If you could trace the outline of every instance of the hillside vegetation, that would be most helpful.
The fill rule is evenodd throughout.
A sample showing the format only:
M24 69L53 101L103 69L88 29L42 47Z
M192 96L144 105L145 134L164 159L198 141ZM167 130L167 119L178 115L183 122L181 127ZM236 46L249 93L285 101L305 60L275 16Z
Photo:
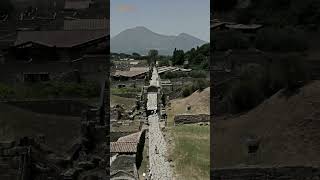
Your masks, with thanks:
M318 130L320 127L320 81L315 81L301 88L298 93L289 97L285 95L283 91L277 93L249 112L243 115L226 120L218 120L214 122L213 140L215 147L213 156L214 162L214 167L246 166L250 164L249 156L246 141L249 137L254 137L258 139L260 143L256 158L253 164L258 165L272 166L299 165L307 165L320 166L320 160L318 154L320 150L320 144L319 142L320 134Z
M209 114L209 106L210 88L207 88L202 91L197 91L185 98L177 99L171 101L171 106L167 108L168 120L168 128L169 138L173 140L169 142L171 147L169 156L174 162L174 171L176 179L191 180L198 179L196 180L209 179L210 175L210 126L201 126L197 124L193 124L174 126L173 125L174 116L178 114L182 114L186 112L186 106L189 105L193 108L187 113L196 114Z

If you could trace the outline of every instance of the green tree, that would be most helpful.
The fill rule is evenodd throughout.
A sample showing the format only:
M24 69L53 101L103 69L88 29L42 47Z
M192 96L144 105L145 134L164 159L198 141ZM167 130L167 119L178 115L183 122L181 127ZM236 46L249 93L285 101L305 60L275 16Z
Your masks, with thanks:
M183 50L179 50L175 49L173 53L172 61L173 65L183 65L185 59L185 55Z
M193 60L194 64L198 65L202 63L202 62L207 60L207 59L203 54L199 54L194 58L194 62Z
M167 59L163 59L159 61L159 66L170 66L170 62L169 59L165 58Z
M149 50L148 56L149 56L148 60L148 64L150 65L155 64L158 54L158 51L154 49L150 49L152 50Z
M133 54L132 52L132 56L134 59L138 59L142 56L139 54L134 52Z

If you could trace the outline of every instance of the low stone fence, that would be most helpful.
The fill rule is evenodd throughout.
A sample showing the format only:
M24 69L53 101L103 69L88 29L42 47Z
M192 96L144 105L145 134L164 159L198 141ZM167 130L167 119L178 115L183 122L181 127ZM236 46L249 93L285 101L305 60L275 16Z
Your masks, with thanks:
M211 179L216 180L247 180L251 179L268 180L313 180L320 179L320 169L318 168L310 167L298 166L296 167L269 167L267 168L263 167L241 168L233 168L219 169L215 169L211 171Z
M174 118L174 123L175 125L186 124L190 124L202 122L210 122L210 115L206 114L202 114L192 115L184 114L182 115L176 115Z

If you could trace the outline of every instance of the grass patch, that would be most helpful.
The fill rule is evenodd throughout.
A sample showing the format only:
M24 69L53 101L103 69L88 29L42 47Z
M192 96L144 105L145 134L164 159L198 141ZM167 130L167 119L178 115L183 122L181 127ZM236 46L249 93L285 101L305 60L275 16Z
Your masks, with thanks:
M210 130L209 126L200 126L196 124L191 125L174 126L172 130L175 144L172 156L175 162L175 170L181 179L209 179L210 175Z
M169 150L169 154L170 158L174 161L175 166L174 171L175 176L179 179L189 180L190 179L195 180L210 179L210 126L201 126L197 124L185 125L177 126L173 126L173 119L176 112L173 106L168 112L168 126L169 132L173 138L173 142L172 149Z
M111 88L111 94L134 94L132 93L137 94L141 92L141 88L128 87L125 87L121 88Z
M114 95L111 95L110 100L110 105L113 106L118 104L122 106L126 109L130 109L131 108L135 105L136 105L136 99L132 98L127 98Z

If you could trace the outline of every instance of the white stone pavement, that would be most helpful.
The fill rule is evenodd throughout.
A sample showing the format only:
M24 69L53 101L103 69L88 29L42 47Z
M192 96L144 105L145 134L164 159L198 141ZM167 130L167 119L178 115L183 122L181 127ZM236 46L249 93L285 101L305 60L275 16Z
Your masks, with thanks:
M151 115L148 117L149 125L149 159L151 175L151 180L171 180L172 178L172 173L170 165L165 156L167 152L167 145L159 125L159 118L157 114L153 114L155 115Z
M167 150L167 145L163 135L160 128L159 117L159 115L155 113L149 116L148 115L149 129L148 133L149 139L149 164L151 176L150 179L153 180L171 180L172 178L172 173L170 165L166 158ZM158 73L156 68L154 68L150 82L150 86L151 85L159 87L160 83L160 81ZM157 98L158 94L151 95L148 94L148 100L147 104L152 105L150 104L154 105L152 107L157 107Z

